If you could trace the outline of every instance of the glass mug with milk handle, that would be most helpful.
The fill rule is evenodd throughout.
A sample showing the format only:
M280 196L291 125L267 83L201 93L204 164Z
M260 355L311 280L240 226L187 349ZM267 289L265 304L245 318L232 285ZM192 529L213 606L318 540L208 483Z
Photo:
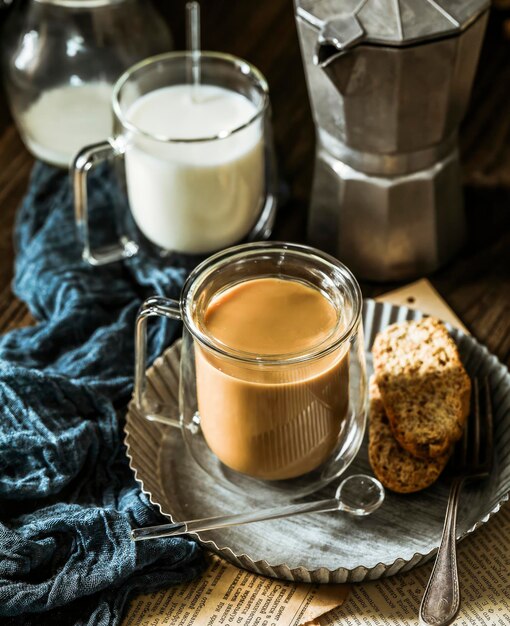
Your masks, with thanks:
M306 246L267 242L254 242L233 247L210 257L191 273L185 284L179 301L160 296L149 298L140 309L136 322L135 405L146 418L179 428L189 455L219 483L263 501L271 496L291 500L317 490L342 475L358 453L364 434L366 418L366 373L362 323L362 298L358 284L349 270L334 258ZM183 321L183 341L169 348L159 363L156 378L146 375L147 321L153 315ZM290 315L301 307L297 319L296 346L282 354L277 344L266 350L263 346L278 339L279 329L286 333ZM258 331L255 309L269 291L273 308L263 311L269 321L266 337L253 337ZM316 322L324 328L313 335L306 345L300 343L299 325L316 305L321 305L309 315L311 328ZM213 324L229 311L233 314L225 322L225 329L241 338L241 343L225 339ZM248 297L245 316L240 311L225 308Z
M113 90L114 136L86 148L76 156L74 167L75 218L83 249L83 258L94 266L132 256L142 249L153 257L164 257L173 252L195 255L205 255L241 241L267 238L271 233L276 209L275 170L270 123L270 109L267 83L259 71L247 62L226 54L206 52L200 53L200 83L192 84L193 56L190 52L174 52L156 56L136 64L120 77ZM128 201L116 206L119 240L102 248L91 249L87 200L87 173L96 163L119 156L124 162L122 179Z

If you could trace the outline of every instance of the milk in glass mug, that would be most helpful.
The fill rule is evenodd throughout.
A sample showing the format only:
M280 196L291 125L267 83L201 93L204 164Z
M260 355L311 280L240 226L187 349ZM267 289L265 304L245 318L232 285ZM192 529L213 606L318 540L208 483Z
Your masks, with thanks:
M276 173L270 125L270 110L267 83L259 71L247 62L226 54L203 52L200 56L200 84L190 84L191 52L172 52L149 58L133 66L121 76L114 87L112 99L114 135L103 142L84 148L74 160L75 217L85 260L96 266L134 255L141 249L157 258L174 252L195 255L205 255L244 240L266 239L271 233L276 209ZM124 163L121 177L128 201L116 207L119 242L93 250L90 241L87 195L87 173L97 163L114 157L120 157Z
M343 264L326 254L306 246L282 243L261 242L237 246L218 253L200 264L187 279L179 301L159 296L149 298L140 309L136 325L135 403L146 418L179 427L189 452L197 463L214 478L236 489L255 491L262 485L264 493L294 498L316 490L342 474L356 456L362 441L366 420L366 374L362 324L362 296L354 276ZM179 402L150 399L146 382L147 321L152 315L182 320L184 325L180 361Z

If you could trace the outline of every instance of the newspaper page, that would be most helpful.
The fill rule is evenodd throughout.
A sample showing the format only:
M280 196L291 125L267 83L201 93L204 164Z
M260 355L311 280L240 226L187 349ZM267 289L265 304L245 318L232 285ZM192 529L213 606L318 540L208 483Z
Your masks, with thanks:
M208 568L201 578L193 582L172 587L167 590L138 596L132 602L122 626L228 626L232 625L253 626L297 626L310 621L340 605L347 595L349 587L345 585L324 585L282 582L260 576L241 570L215 555L210 555Z

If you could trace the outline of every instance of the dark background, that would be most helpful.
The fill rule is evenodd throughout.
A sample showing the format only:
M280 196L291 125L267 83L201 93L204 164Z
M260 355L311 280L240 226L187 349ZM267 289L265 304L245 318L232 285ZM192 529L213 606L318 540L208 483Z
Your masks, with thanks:
M469 237L466 247L455 260L429 277L434 285L472 331L506 362L510 359L510 0L499 0L493 4L469 110L462 126L460 137ZM202 0L202 45L204 49L225 51L245 58L259 68L268 80L272 101L274 131L280 171L290 190L290 199L279 212L274 237L291 241L305 241L306 211L312 173L314 134L294 20L292 0ZM24 193L33 160L22 145L10 120L3 99L0 94L0 330L30 322L24 307L11 294L9 284L12 274L13 247L11 233L15 210ZM184 48L184 1L155 0L155 4L171 26L177 48ZM362 283L364 294L370 296L397 286ZM0 10L0 22L4 21L6 12Z

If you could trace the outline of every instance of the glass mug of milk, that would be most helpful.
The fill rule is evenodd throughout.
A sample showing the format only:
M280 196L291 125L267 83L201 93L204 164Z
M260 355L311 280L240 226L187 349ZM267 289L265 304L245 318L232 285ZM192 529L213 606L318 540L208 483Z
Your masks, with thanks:
M200 56L200 84L189 83L191 53L178 52L159 55L138 63L120 77L113 90L114 137L83 149L74 160L75 217L85 260L96 266L136 254L140 248L157 256L165 256L173 252L196 255L208 254L243 240L267 238L271 232L276 207L275 170L270 132L268 86L264 78L257 69L241 59L226 54L203 52ZM112 157L121 157L124 163L125 188L128 202L117 210L119 242L93 251L90 243L87 202L87 173L94 164Z
M158 296L148 299L139 311L136 327L135 403L146 417L180 428L188 450L196 462L218 481L253 494L263 485L263 498L269 493L290 499L315 491L343 473L358 452L364 433L366 414L366 373L361 314L362 300L359 286L350 271L334 258L306 246L265 242L256 242L230 248L207 259L191 273L183 288L180 301ZM183 320L184 328L180 352L180 382L168 372L168 381L159 388L168 388L170 396L158 392L146 376L147 321L151 315ZM173 345L163 359L174 358L179 347ZM158 371L158 379L166 376L164 369Z

